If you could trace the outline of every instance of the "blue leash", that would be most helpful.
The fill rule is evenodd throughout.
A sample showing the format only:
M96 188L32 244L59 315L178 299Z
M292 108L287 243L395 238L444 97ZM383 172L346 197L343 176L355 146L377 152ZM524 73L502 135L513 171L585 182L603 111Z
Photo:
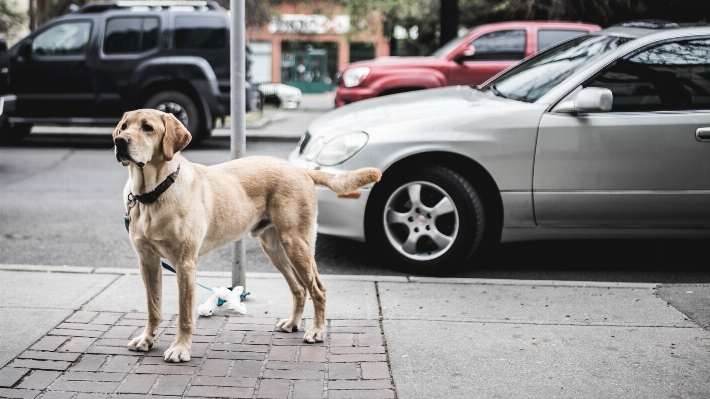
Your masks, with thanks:
M161 260L162 267L167 270L176 274L176 270L171 266L165 262L166 261ZM246 296L250 295L250 292L243 292L240 296L240 300L245 300ZM201 284L197 282L196 283L197 285L207 290L212 291L214 291L212 289ZM217 305L220 306L224 303L227 302L221 299L218 299L218 301ZM226 287L231 291L232 291L234 287Z
M162 267L167 270L175 274L177 274L175 269L167 263L165 261L161 260ZM128 218L124 218L125 227L128 232L129 228L130 221ZM244 300L251 292L243 292L240 296L240 300ZM214 292L211 288L205 286L197 282L196 283L197 285L209 291ZM219 298L217 305L220 306L227 301L220 299ZM231 291L232 291L234 287L225 287Z

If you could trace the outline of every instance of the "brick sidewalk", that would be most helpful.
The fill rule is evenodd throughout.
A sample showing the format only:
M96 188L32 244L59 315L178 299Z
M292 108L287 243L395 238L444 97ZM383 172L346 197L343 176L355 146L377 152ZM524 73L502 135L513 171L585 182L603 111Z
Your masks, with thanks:
M159 397L290 398L395 398L380 327L378 320L329 320L326 343L310 344L302 342L303 330L292 334L273 331L277 318L225 317L200 317L197 322L190 361L176 364L163 361L162 355L174 339L176 315L166 315L152 350L146 353L128 351L125 346L130 338L143 332L146 314L77 311L0 371L0 397L17 398L138 398L148 396Z

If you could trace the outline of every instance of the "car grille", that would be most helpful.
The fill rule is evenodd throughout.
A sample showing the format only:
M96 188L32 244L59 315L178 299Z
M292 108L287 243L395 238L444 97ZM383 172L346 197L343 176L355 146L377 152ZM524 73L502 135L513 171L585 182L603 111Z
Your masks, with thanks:
M299 153L302 155L308 143L311 138L310 132L306 132L301 138L298 144L299 148Z

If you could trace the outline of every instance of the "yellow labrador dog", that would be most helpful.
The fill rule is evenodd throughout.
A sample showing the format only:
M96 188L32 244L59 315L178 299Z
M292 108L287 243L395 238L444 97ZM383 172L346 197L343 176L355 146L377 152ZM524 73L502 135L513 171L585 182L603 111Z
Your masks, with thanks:
M275 326L280 331L292 332L298 330L308 292L314 302L314 325L306 332L303 339L308 342L323 342L325 330L325 288L319 276L314 258L317 206L314 185L324 185L338 193L348 194L366 185L379 181L381 174L376 168L365 168L336 175L297 167L281 159L270 157L250 157L208 167L187 161L179 152L191 141L191 135L173 115L153 110L143 109L126 113L113 133L116 160L128 167L129 177L124 190L130 240L139 257L139 264L147 295L148 318L145 331L127 344L130 350L147 351L152 348L155 334L162 319L161 310L162 280L161 257L167 259L176 268L179 293L178 333L175 340L164 354L164 360L171 362L189 361L194 326L193 311L195 304L195 269L198 257L249 233L258 238L264 251L274 265L285 277L293 296L292 315Z

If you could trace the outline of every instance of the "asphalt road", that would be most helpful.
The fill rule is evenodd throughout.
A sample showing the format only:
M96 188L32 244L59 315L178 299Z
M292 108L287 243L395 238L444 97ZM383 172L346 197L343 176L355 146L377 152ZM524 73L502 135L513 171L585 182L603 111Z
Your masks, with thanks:
M128 173L114 160L110 138L103 136L81 135L33 134L20 145L0 148L0 263L121 267L136 268L137 260L123 226L122 189ZM499 245L495 254L480 260L476 267L457 273L455 277L643 282L700 284L710 282L710 271L706 240L586 240L534 242ZM317 242L317 261L320 272L326 274L357 274L402 275L395 265L384 263L362 243L321 235ZM229 141L220 138L208 140L197 148L185 150L184 155L192 161L209 165L229 160ZM246 154L285 157L295 146L295 142L261 141L248 141ZM199 270L230 270L231 250L227 246L200 258ZM260 249L258 241L247 238L248 271L276 272Z

